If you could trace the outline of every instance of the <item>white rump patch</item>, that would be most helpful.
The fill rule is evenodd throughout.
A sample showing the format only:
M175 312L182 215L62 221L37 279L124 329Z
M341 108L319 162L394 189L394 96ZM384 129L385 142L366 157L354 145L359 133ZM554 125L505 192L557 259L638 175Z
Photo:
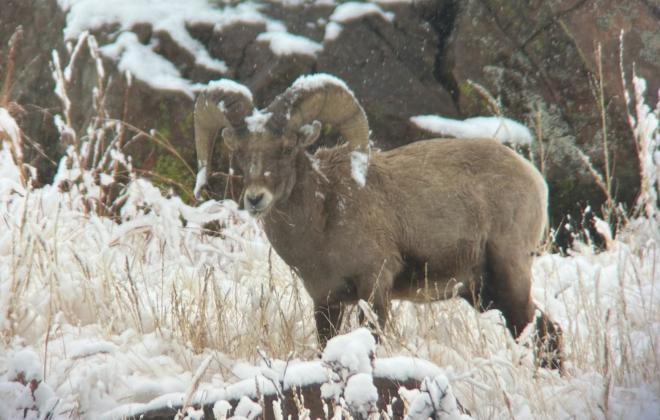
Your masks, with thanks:
M257 41L262 41L268 43L270 48L273 53L279 56L304 55L315 57L317 53L323 50L323 46L322 45L307 38L285 32L265 32L258 35Z
M250 101L253 101L253 97L251 91L245 86L230 79L222 79L209 82L207 90L210 91L218 90L220 91L236 93L244 96L250 99Z
M245 118L246 123L249 131L253 133L263 132L265 130L265 126L268 121L272 115L272 113L263 113L259 110L255 109L251 115Z
M450 136L458 138L493 138L502 143L506 143L522 145L528 145L532 143L533 137L529 129L520 123L510 119L502 117L479 117L469 118L465 120L457 120L434 115L424 115L420 116L411 117L410 121L418 127L437 135Z
M366 185L366 181L368 166L368 156L365 152L353 151L351 154L351 173L352 177L355 181L360 187L364 187Z

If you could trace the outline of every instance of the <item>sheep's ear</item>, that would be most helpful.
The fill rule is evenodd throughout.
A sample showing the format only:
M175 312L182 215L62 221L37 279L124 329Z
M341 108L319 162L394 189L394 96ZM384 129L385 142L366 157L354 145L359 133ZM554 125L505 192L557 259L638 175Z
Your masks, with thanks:
M226 126L222 131L222 136L225 144L227 148L231 151L235 151L238 146L238 140L235 131L231 126Z
M309 146L315 142L319 137L321 130L322 126L320 122L315 120L310 124L306 124L301 127L298 131L298 145L304 148Z

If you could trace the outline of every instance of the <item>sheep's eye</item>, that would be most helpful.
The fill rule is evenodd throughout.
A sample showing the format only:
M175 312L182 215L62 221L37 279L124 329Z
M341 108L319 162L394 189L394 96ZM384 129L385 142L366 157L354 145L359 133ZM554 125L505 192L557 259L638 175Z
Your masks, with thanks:
M290 146L286 145L288 146L283 146L281 150L281 154L285 156L290 156L293 152L294 149L293 146Z

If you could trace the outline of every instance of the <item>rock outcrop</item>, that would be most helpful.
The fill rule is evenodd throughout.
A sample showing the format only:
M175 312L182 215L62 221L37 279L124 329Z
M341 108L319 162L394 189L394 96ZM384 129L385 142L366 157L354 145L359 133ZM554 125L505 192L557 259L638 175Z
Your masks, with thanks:
M580 205L589 203L597 210L606 198L577 150L589 158L597 171L604 173L603 136L606 132L613 181L613 196L630 206L638 191L638 163L627 120L619 64L619 32L625 30L623 57L628 79L634 61L637 73L648 81L648 102L655 104L660 83L660 9L647 1L583 0L540 2L485 0L426 0L376 3L286 2L246 3L222 6L209 3L207 14L172 9L178 20L167 19L167 2L145 17L135 16L123 21L99 8L95 20L85 20L81 10L88 1L10 0L0 18L0 39L8 40L17 25L23 25L24 37L20 46L11 98L26 110L20 121L25 134L43 147L43 153L32 150L28 155L46 183L63 148L51 116L61 112L49 66L54 49L64 58L68 47L85 28L97 37L107 74L104 83L107 117L120 119L146 133L152 128L169 140L192 167L195 162L191 121L193 91L209 81L226 76L249 86L259 107L268 103L302 73L327 72L344 79L357 95L368 115L375 145L385 150L432 135L411 124L410 117L429 114L460 118L499 113L527 124L540 138L531 151L538 165L542 165L550 183L553 225L558 225L566 213L575 213ZM98 76L88 50L82 48L68 92L76 127L81 133L96 113L90 97ZM138 166L159 172L188 186L194 181L174 158L144 135L136 135L129 150ZM482 87L495 98L499 109L495 111L478 87ZM128 60L129 48L139 48L144 56ZM159 71L166 71L172 84L159 84ZM0 47L0 64L5 68L6 41ZM603 107L599 107L599 82L603 82ZM135 72L135 61L143 61L141 72ZM598 42L602 45L600 60L595 53ZM132 83L127 83L127 71L132 72Z

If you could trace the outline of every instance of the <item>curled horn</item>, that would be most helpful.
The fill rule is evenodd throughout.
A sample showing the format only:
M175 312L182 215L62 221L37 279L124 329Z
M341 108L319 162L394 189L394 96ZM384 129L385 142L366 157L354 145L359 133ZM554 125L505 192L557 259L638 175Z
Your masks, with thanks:
M227 79L211 82L207 88L198 95L194 108L194 132L198 165L198 171L194 193L198 200L202 188L207 182L208 175L211 170L211 163L215 141L222 130L229 126L239 133L247 129L244 118L254 110L251 92L247 87Z
M330 124L338 130L342 137L354 150L369 153L369 128L366 114L352 92L343 81L326 74L316 74L308 76L300 76L284 93L280 95L269 105L268 110L273 114L268 123L268 128L274 132L282 132L286 130L296 131L306 124L311 123L315 120Z

